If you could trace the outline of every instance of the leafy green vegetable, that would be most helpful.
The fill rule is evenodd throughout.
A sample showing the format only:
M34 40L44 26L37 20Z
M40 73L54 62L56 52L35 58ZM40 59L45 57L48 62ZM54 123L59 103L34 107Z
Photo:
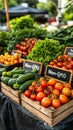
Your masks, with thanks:
M27 57L27 59L35 61L41 62L46 65L48 63L56 57L61 54L63 54L64 48L65 48L64 44L60 45L60 42L56 40L46 38L45 40L39 40L32 50Z

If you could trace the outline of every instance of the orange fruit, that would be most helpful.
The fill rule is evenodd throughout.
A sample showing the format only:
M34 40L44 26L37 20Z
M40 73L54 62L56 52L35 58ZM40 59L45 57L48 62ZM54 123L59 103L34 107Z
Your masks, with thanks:
M19 58L18 53L15 53L14 58L16 60Z
M5 63L7 66L11 64L10 63L6 61Z
M14 60L14 64L17 64L18 62L18 60Z

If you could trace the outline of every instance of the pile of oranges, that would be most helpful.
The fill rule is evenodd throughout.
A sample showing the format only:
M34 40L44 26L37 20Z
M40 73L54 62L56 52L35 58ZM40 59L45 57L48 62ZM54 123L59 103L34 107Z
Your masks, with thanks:
M7 52L3 55L0 55L0 63L4 64L8 66L8 65L12 65L20 63L24 60L23 59L19 57L18 53L16 53L13 55L12 55Z

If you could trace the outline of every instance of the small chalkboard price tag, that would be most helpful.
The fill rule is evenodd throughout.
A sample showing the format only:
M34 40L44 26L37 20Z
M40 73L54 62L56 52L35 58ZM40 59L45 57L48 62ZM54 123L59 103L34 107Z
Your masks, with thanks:
M49 77L54 78L60 81L64 82L71 83L72 77L72 72L67 70L56 67L55 67L48 65L46 67L45 73L45 77Z
M64 55L70 55L68 56L73 57L73 47L66 47L64 53Z
M23 68L26 70L31 72L31 71L36 69L38 72L38 74L42 74L42 67L43 67L42 63L33 61L27 60L25 60L23 64Z

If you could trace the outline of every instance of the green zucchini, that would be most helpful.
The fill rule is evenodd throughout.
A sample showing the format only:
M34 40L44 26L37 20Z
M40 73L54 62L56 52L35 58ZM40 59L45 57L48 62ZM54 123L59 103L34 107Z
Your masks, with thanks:
M19 89L21 85L22 84L17 84L17 83L13 85L13 89L15 90L19 90Z
M7 72L5 70L3 73L2 71L2 76L7 76Z
M18 77L17 79L17 83L21 84L28 80L34 79L35 77L34 73L30 73L32 72L28 73L27 73Z
M20 67L16 67L10 71L13 72L20 69L18 68Z
M3 77L5 78L1 78L2 82L8 85L8 83L11 78L9 77Z
M6 72L6 68L0 68L0 73L4 72L5 70Z
M8 81L8 85L12 87L13 87L14 83L15 84L17 80L17 78L12 78Z
M18 78L19 76L19 74L15 74L11 77L14 78Z
M18 69L20 70L16 70L12 72L11 70L11 73L12 75L17 74L25 74L25 69Z
M31 85L33 81L36 81L34 80L29 80L27 81L20 86L19 91L21 93L25 91L27 88L28 90L29 85Z

